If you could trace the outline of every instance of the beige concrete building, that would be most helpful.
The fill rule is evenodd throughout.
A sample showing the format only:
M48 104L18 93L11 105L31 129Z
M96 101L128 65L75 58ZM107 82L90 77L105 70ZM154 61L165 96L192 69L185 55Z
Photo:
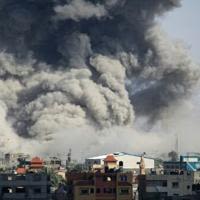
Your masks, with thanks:
M67 174L67 183L69 188L71 188L71 192L73 192L68 197L69 200L132 200L133 198L132 187L132 173L130 172L123 173L111 172L104 173L100 172L95 172L97 173L71 173Z
M169 197L172 199L176 198L177 199L186 199L190 200L191 199L199 193L200 189L200 172L194 172L180 171L182 172L178 172L169 174L150 174L145 176L141 176L140 178L140 199L144 200L148 200L163 199L169 199ZM141 177L144 177L142 181Z

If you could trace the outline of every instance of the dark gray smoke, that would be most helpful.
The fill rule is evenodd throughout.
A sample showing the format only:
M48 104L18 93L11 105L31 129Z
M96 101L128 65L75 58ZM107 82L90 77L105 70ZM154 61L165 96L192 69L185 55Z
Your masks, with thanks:
M132 124L134 119L134 111L137 116L147 116L155 121L164 108L168 107L171 103L188 94L199 77L198 68L192 62L180 44L170 42L157 24L155 18L174 8L180 6L180 0L0 0L0 7L0 86L1 90L0 103L4 117L1 121L6 126L5 130L11 130L24 137L38 137L49 141L58 128L62 127L91 125L103 128L118 125L123 126Z

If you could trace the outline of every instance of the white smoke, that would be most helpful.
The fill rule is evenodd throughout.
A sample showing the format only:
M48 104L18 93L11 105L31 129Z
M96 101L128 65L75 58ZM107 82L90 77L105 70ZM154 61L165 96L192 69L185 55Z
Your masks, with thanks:
M12 122L18 129L20 134L24 134L28 137L29 136L44 140L48 140L52 139L52 136L58 129L72 127L90 125L97 125L101 127L109 127L117 123L119 125L129 124L133 122L133 111L132 106L129 101L128 94L124 86L125 72L124 68L118 60L99 55L91 59L91 63L95 69L100 73L99 78L95 81L92 80L92 74L89 69L73 69L66 72L61 70L56 72L47 70L48 71L32 72L22 73L24 67L19 68L20 83L17 79L10 79L6 81L1 80L1 99L5 102L12 113L8 114L12 120ZM19 67L18 66L10 55L4 54L5 58L2 61L1 65L4 70L4 66L8 65L10 70L14 66L9 72L15 75L16 71L13 70ZM20 103L21 96L27 95L25 99ZM8 61L12 60L11 65ZM35 92L37 96L33 96ZM20 132L21 130L26 132Z
M93 17L100 18L107 15L107 11L106 11L105 7L99 4L94 4L84 0L73 0L71 3L63 6L56 6L55 9L56 14L57 12L56 18L59 19L63 20L70 19L77 21L81 20L82 19L87 19Z
M182 78L185 78L184 82L187 82L188 86L191 84L192 86L198 79L200 74L199 73L199 67L191 58L187 49L181 41L176 41L170 40L168 36L164 32L159 25L150 28L147 33L146 38L147 41L151 41L153 45L153 48L158 59L155 62L155 66L150 66L145 68L142 74L142 76L155 79L162 79L167 74L173 73L174 70L180 71L187 71L187 76ZM147 59L151 59L152 56L153 58L153 53L149 51Z

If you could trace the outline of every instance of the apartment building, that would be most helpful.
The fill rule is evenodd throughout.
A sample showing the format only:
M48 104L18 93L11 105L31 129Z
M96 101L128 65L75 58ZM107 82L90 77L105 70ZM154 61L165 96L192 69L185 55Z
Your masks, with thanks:
M180 200L187 200L200 199L200 171L196 172L185 171L181 171L179 172L175 172L167 174L150 174L142 176L141 174L139 177L139 200L175 200L173 199Z
M44 173L36 173L16 174L10 174L4 173L6 174L0 174L0 199L3 200L47 200L51 199L50 190L50 180L49 176Z
M108 155L104 160L104 169L88 172L79 172L81 173L73 172L67 173L67 177L66 177L68 189L68 195L69 193L68 199L71 200L133 200L133 190L132 186L133 176L132 172L122 172L120 168L118 168L117 161L113 155Z
M132 200L132 173L130 172L123 173L111 172L107 172L103 173L101 172L97 172L95 173L70 173L67 175L67 179L68 185L70 189L70 194L68 198L72 200Z

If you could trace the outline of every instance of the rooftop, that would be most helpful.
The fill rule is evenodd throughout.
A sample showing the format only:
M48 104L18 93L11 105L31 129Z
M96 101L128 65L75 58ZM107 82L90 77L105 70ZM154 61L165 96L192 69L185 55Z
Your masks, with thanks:
M108 156L104 159L104 162L117 162L117 159L111 154L110 155L106 155Z
M22 167L20 167L16 169L17 174L26 174L26 169Z
M93 160L102 160L106 158L108 154L109 155L114 155L115 157L115 158L123 156L128 156L139 157L140 159L141 155L137 154L139 155L135 154L132 154L124 152L115 152L113 153L105 154L98 156L96 156L88 158L86 159ZM144 158L149 159L153 159L153 158L146 156L144 156Z
M35 163L39 164L43 164L44 161L40 158L38 157L34 157L33 159L32 157L31 164L37 164Z

